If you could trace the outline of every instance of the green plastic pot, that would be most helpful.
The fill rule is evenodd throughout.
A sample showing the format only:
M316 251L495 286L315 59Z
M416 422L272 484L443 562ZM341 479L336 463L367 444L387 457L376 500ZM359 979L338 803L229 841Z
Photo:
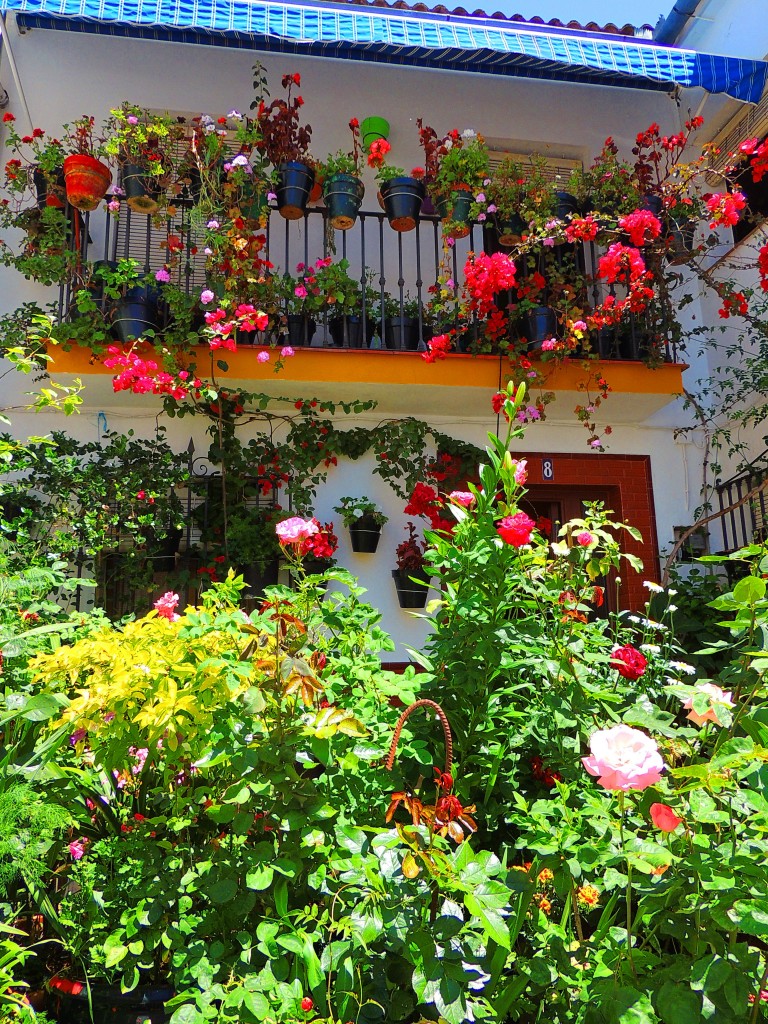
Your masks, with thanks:
M363 144L367 149L375 141L382 138L388 138L390 130L390 124L384 117L368 117L362 121L360 128Z

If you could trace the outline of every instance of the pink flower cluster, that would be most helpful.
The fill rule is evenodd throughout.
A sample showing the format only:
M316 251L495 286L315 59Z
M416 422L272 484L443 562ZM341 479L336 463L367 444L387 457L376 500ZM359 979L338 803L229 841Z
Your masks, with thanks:
M300 517L292 517L281 522L277 523L275 528L278 540L283 546L299 546L319 532L319 526L315 520L305 520Z
M746 196L739 191L728 193L714 193L705 197L706 205L713 219L710 224L710 228L714 228L719 225L726 226L733 226L739 221L741 211L747 206Z
M108 349L109 356L104 360L104 366L110 369L120 368L120 372L113 378L113 388L114 392L129 391L135 394L169 395L178 401L187 395L189 387L188 381L189 373L182 369L176 377L164 371L160 371L157 361L142 358L134 351L124 351L112 344Z
M464 271L466 289L470 297L470 308L482 316L488 315L493 309L496 295L515 286L516 267L511 257L498 251L492 255L481 253L475 256L470 255L465 264Z
M450 332L445 334L439 335L434 337L427 342L428 351L422 353L422 359L426 362L432 363L438 358L443 359L451 347L452 341L451 342L452 335Z
M627 215L619 218L618 225L629 237L631 245L639 248L660 236L662 227L661 223L657 217L648 210L638 209Z
M154 607L160 617L166 618L170 621L178 621L180 617L175 610L179 602L179 595L173 592L167 592L154 602Z
M259 330L264 330L268 327L269 321L268 315L257 309L253 305L246 303L240 303L233 312L220 307L213 311L206 312L204 316L206 324L210 330L209 346L211 350L224 349L231 351L236 351L236 335L237 331L248 332Z
M601 257L598 264L598 277L605 278L608 283L614 283L618 281L637 281L646 273L645 263L637 248L626 246L619 242L615 242L609 248L606 254Z

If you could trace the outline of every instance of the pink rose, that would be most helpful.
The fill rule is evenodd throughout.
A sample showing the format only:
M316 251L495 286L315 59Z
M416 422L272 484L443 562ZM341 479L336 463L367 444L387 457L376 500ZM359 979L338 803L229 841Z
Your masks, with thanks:
M279 542L284 545L300 545L319 532L317 524L311 520L305 520L299 517L292 517L277 524L275 528Z
M157 612L158 616L166 618L170 621L175 621L179 620L180 616L174 612L179 602L179 596L173 592L167 592L154 602L154 607Z
M647 668L647 658L639 651L630 645L625 645L614 650L611 656L610 665L619 672L622 677L634 682L641 677Z
M665 767L654 740L639 730L621 724L592 734L590 741L591 756L582 758L582 762L589 774L598 777L598 783L608 790L640 790L656 784L660 780L662 771Z
M583 531L576 535L576 540L579 545L585 547L590 547L596 538L588 531Z
M694 696L684 699L683 708L689 711L687 718L699 726L703 725L706 721L710 721L717 725L722 725L717 716L717 704L726 707L734 707L735 705L732 699L732 692L725 692L717 685L710 683L701 683L696 686L696 691L710 696L710 706L702 715L693 709Z
M497 523L496 528L499 535L504 542L515 547L520 547L529 543L531 534L535 527L534 521L523 512L519 512L514 515L504 517Z
M650 808L650 813L654 826L660 830L666 832L674 832L682 823L683 819L677 816L674 812L672 808L665 804L659 803L653 803Z
M475 495L470 492L456 490L451 492L447 497L456 504L466 508L471 507L475 502Z

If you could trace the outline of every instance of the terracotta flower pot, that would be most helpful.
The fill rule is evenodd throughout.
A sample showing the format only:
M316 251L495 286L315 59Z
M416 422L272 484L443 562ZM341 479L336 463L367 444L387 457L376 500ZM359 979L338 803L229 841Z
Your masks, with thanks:
M94 210L105 196L112 179L110 168L95 158L88 155L74 154L64 158L64 173L67 199L72 206L85 212Z

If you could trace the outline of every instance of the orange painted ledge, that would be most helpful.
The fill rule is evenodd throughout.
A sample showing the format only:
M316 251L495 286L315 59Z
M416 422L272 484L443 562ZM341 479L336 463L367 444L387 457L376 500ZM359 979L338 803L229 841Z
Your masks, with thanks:
M505 361L496 356L478 356L454 354L430 364L425 362L419 353L340 349L297 349L293 357L285 359L282 371L275 375L273 365L278 353L274 350L258 348L240 348L236 352L220 351L213 353L205 346L196 348L196 368L201 375L243 380L352 383L357 384L401 384L440 387L469 387L497 389L500 377L505 382ZM568 360L555 367L534 360L533 366L546 377L546 386L556 391L576 391L597 373L603 373L612 390L621 393L674 395L682 392L682 373L687 364L666 363L653 370L636 361L591 362L587 371L580 360ZM48 349L53 361L48 366L54 372L78 375L113 375L88 349L76 347L68 351L56 348ZM271 357L268 363L257 362L259 351L267 351ZM229 367L224 372L215 365L221 360Z

